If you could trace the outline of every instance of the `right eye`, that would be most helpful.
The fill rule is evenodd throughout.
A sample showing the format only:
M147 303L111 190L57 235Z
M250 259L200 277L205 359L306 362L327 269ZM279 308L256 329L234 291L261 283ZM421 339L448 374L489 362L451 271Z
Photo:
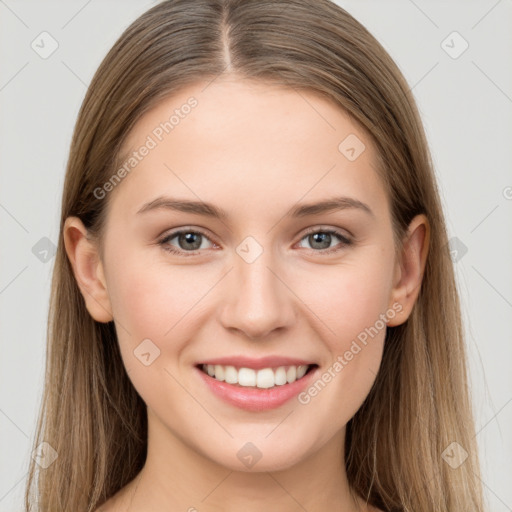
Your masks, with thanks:
M200 231L189 229L181 229L165 235L158 243L163 249L172 253L184 256L193 256L197 254L196 252L191 252L207 248L204 246L203 241L209 239L206 235ZM173 239L177 239L178 248L170 243Z

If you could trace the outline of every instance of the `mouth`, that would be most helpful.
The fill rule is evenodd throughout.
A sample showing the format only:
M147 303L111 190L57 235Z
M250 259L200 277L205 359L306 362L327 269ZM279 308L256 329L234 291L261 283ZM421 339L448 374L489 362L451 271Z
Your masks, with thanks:
M281 386L286 386L302 379L319 366L315 363L304 365L284 365L273 367L266 367L257 369L246 367L237 367L232 365L210 364L198 364L196 367L204 373L219 382L224 382L236 387L241 387L265 389L270 389Z
M262 412L278 408L298 395L315 380L320 372L319 364L287 364L265 366L269 362L261 360L252 364L252 368L245 362L246 366L239 366L201 363L195 366L197 374L205 385L205 389L214 397L231 406L251 412ZM289 363L293 360L287 360Z

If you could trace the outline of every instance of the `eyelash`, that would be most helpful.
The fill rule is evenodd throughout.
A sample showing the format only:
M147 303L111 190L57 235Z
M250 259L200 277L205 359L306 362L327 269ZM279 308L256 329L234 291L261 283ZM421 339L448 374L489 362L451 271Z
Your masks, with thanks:
M209 237L205 233L200 230L194 229L181 229L168 234L157 243L166 251L175 254L187 257L197 255L197 251L193 252L189 251L178 250L168 244L169 241L182 234L189 233L199 234L211 241ZM338 252L345 247L352 245L353 242L339 231L332 229L312 229L305 233L301 240L312 234L319 233L334 235L340 239L343 247L318 250L312 249L310 250L321 255L326 255Z

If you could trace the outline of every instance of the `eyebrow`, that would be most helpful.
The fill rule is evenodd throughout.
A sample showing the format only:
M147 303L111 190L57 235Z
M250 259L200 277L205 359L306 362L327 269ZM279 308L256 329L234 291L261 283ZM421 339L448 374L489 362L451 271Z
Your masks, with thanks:
M226 211L208 202L179 199L164 196L160 196L155 199L144 204L136 213L139 214L161 209L185 212L220 219L227 219L228 215ZM342 196L327 199L319 202L299 205L293 207L287 215L298 218L308 216L316 215L339 210L358 209L370 215L375 218L375 215L368 205L361 201L354 198Z

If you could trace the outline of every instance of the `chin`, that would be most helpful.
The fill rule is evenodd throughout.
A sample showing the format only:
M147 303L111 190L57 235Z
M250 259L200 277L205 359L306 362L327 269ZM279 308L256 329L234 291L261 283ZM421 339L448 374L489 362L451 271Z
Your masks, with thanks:
M283 471L288 469L299 463L307 458L309 454L300 450L300 447L304 448L304 444L302 443L283 446L282 442L276 439L276 443L263 439L260 441L233 441L233 446L232 450L226 450L227 445L224 445L224 451L220 453L210 454L204 454L217 464L233 471L253 473Z

